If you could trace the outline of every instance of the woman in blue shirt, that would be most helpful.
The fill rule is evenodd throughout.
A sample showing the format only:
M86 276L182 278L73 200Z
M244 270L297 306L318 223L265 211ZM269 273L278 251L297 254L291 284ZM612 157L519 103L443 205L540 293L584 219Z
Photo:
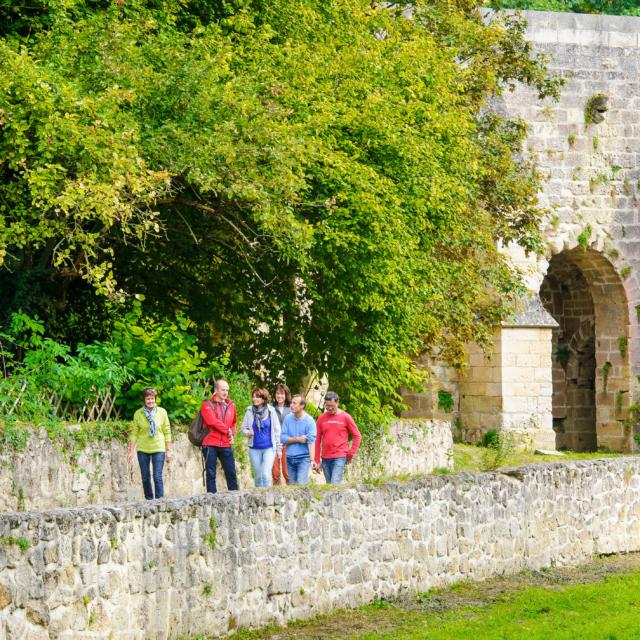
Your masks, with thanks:
M271 473L274 461L276 456L281 457L281 427L279 419L274 407L269 404L271 399L270 394L264 388L254 388L252 392L252 406L247 408L241 426L241 430L248 443L250 460L253 468L256 487L271 487Z

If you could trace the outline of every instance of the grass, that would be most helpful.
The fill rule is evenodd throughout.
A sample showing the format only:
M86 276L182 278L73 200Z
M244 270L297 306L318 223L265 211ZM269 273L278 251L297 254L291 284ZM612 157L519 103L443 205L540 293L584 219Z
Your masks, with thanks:
M286 627L273 626L255 631L241 630L231 636L230 640L312 640L331 639L392 640L542 640L618 640L638 638L640 625L640 553L599 558L582 567L554 568L523 572L515 576L497 578L478 583L463 581L447 589L435 590L396 602L377 599L372 604L349 611L341 611L306 622L295 622Z
M622 455L608 452L563 452L565 455L561 457L557 456L535 454L532 452L523 451L519 452L514 452L509 455L503 466L518 466L526 464L533 464L559 462L573 460L584 460L602 458L614 457ZM482 456L484 449L478 446L462 444L454 444L454 473L465 471L481 471Z
M433 616L424 614L413 618L390 631L365 633L359 637L364 640L414 640L425 638L429 640L451 640L472 637L476 640L494 640L499 638L537 640L553 640L635 638L640 626L640 571L630 576L617 576L606 578L604 583L575 585L567 587L557 585L527 588L508 600L487 606L480 605Z
M203 536L204 541L215 551L218 545L217 534L217 526L216 521L214 516L212 515L209 521L210 531Z

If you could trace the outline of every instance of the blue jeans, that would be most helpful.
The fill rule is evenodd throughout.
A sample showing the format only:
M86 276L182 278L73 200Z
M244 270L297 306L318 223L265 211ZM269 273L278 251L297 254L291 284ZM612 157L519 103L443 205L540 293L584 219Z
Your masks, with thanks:
M343 474L347 459L346 457L340 457L338 458L333 458L329 459L325 458L322 459L322 465L325 479L328 484L339 484L342 480Z
M231 447L221 447L207 446L202 448L202 453L205 462L206 478L206 488L209 493L217 493L216 480L216 467L217 459L219 458L224 472L228 490L238 490L238 485L233 451Z
M151 480L150 466L151 462L153 466L153 484L155 488L155 498L162 498L164 494L163 480L162 475L165 458L165 452L147 453L137 450L137 456L140 468L145 499L150 500L154 499L154 493Z
M272 448L260 449L249 448L249 455L251 463L253 467L255 484L256 487L269 487L272 483L272 469L276 454Z
M300 456L287 456L287 466L289 474L289 484L306 484L308 480L311 462L309 455L302 455Z

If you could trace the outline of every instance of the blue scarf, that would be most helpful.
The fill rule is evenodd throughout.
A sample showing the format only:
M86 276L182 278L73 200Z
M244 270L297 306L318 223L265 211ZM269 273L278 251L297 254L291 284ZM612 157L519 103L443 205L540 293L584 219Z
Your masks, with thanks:
M260 408L253 406L251 407L253 412L253 423L254 429L261 431L264 427L263 420L267 417L268 413L268 406L266 403Z
M149 437L155 437L156 433L156 425L154 420L154 416L156 412L157 407L155 405L151 411L145 405L143 408L144 413L150 424L149 429Z

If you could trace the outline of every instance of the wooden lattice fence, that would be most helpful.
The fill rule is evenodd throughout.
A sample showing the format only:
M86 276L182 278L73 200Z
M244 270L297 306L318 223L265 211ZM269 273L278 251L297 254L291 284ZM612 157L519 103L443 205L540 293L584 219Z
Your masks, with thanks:
M50 394L49 401L54 410L55 415L60 418L65 420L77 422L91 422L115 420L120 419L120 410L116 405L117 396L112 389L108 388L103 390L96 390L94 396L87 399L81 403L74 403L64 397L64 393L58 394L54 392Z
M93 395L79 402L74 402L67 397L65 388L61 391L44 390L40 389L34 394L40 404L49 406L49 412L63 420L80 423L85 422L109 421L121 419L120 408L116 406L117 396L113 389L107 388L99 390L94 389ZM20 387L16 386L12 392L6 393L0 399L0 413L6 415L19 414L21 405L27 394L34 393L29 388L26 381Z

